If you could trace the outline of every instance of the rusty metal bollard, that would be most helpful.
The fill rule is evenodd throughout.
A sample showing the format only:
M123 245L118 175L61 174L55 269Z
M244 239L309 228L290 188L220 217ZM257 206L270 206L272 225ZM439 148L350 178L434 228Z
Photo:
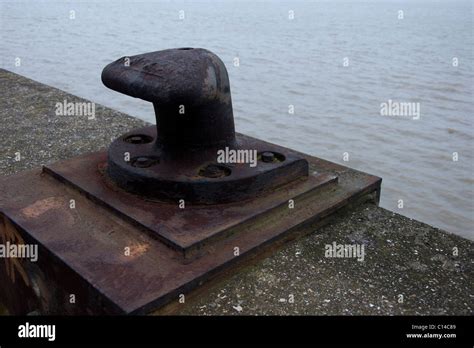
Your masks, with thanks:
M145 314L154 312L221 274L237 270L243 263L261 253L278 247L284 242L312 232L327 222L333 214L368 200L379 202L381 179L374 176L235 132L229 81L225 65L215 54L203 49L181 48L148 53L120 59L106 66L101 76L105 85L115 90L153 103L157 125L135 130L116 138L107 150L91 153L0 179L0 240L6 243L36 243L39 247L38 262L0 260L0 296L5 299L11 313L110 314ZM231 160L231 154L253 154L255 161L237 160ZM78 300L78 306L65 302L72 292ZM70 201L76 202L71 210Z
M187 202L210 204L236 201L254 197L278 186L308 175L308 162L290 151L281 154L273 146L254 141L235 134L229 78L223 62L213 53L204 49L178 48L121 58L105 67L102 74L102 81L109 88L153 103L156 119L156 127L149 127L129 133L113 142L108 151L108 173L115 183L126 190L152 198L172 200L182 199ZM216 163L217 152L226 148L237 153L256 151L260 165L253 167L244 164ZM123 154L130 154L130 159L125 162Z

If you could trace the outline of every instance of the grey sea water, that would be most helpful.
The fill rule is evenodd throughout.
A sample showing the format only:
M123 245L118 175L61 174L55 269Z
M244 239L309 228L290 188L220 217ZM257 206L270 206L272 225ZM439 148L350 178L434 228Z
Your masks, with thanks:
M0 1L0 67L149 121L154 119L152 104L107 90L100 81L101 70L108 63L120 57L173 47L202 47L215 51L227 65L231 81L236 125L238 131L383 177L381 206L474 240L473 120L473 36L473 6L470 0L425 1L421 0L399 1L177 1L45 1ZM381 116L381 104L389 101L419 103L420 117ZM456 152L459 160L452 160Z

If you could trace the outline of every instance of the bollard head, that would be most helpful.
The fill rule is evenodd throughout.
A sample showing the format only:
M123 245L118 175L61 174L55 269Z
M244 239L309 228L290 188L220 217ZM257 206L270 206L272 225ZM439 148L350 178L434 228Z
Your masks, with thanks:
M199 48L177 48L147 53L129 57L123 57L105 67L102 73L102 81L107 87L130 96L142 99L153 103L155 109L156 123L158 127L157 142L163 146L178 147L201 147L221 145L233 145L235 141L235 134L229 78L224 64L218 56L207 50Z

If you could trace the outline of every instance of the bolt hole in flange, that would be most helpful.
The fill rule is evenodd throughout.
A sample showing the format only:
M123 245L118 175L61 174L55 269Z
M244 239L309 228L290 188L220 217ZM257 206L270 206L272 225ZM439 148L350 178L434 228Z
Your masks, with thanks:
M209 164L199 170L199 176L209 178L218 178L228 176L232 173L231 169L225 166L218 164Z
M138 156L140 157L135 157L131 159L130 164L134 167L142 168L146 168L150 167L159 163L159 159L158 157L154 157Z
M133 134L135 135L130 135L124 138L124 141L128 143L135 144L144 144L149 143L153 141L153 139L151 136L140 134Z
M276 152L267 151L263 151L258 154L258 160L267 163L276 163L285 161L285 159L286 159L284 155Z

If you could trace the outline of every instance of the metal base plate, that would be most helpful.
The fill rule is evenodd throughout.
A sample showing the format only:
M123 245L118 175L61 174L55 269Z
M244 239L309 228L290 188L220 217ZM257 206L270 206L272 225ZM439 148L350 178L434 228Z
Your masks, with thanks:
M91 197L99 204L109 209L125 220L141 228L151 236L158 239L179 252L185 257L192 257L197 251L202 252L205 246L215 241L229 236L247 226L251 226L254 219L263 217L263 215L280 207L287 208L289 198L297 199L302 195L336 182L338 177L328 174L320 174L311 176L305 180L293 182L282 189L277 190L259 198L235 203L196 206L176 203L167 203L150 201L123 191L114 186L104 175L106 158L103 153L95 153L59 163L44 168L45 172L72 186Z
M106 152L99 152L45 167L43 171L35 170L0 179L0 241L15 243L34 243L39 245L39 260L35 263L21 259L1 259L0 263L6 263L6 267L0 266L0 294L9 300L11 313L23 314L36 310L47 313L79 314L122 313L148 313L179 297L237 263L264 250L277 241L290 238L301 229L325 218L347 205L369 195L378 198L382 179L329 162L301 154L310 163L310 178L293 182L261 197L238 203L230 203L213 206L187 206L183 209L176 204L147 201L119 189L103 178L103 173L106 160ZM69 294L76 294L76 304L69 304ZM294 208L290 207L289 200L293 200Z

